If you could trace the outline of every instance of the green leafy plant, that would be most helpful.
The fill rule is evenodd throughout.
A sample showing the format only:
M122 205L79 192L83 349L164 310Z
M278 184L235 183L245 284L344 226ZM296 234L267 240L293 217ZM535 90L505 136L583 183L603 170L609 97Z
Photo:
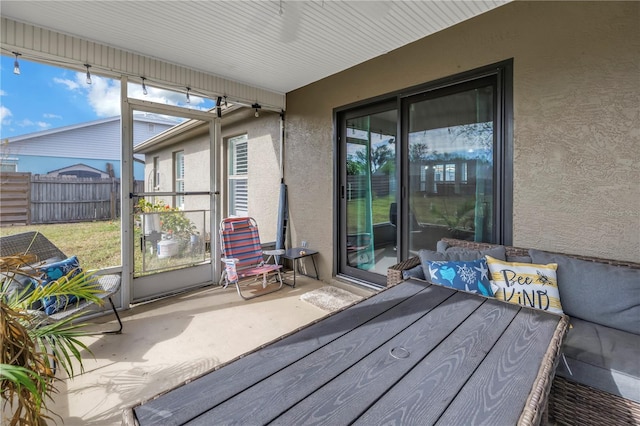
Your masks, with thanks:
M0 360L0 379L3 408L9 407L13 414L8 421L8 425L41 425L51 418L45 404L57 391L55 385L56 379L55 374L56 366L60 366L71 379L75 374L73 360L77 361L81 373L83 369L81 349L91 353L87 346L77 338L92 333L83 330L86 324L73 323L81 314L73 315L56 322L50 322L45 314L41 311L31 309L36 303L46 297L54 297L73 295L79 299L85 299L101 305L102 301L97 295L100 291L95 285L97 278L95 274L82 272L74 276L72 271L67 275L49 283L45 286L37 285L32 289L12 290L10 284L20 277L29 277L36 281L40 281L38 271L28 266L36 260L31 254L0 257L0 285L0 336L2 340L2 350Z
M434 211L437 216L444 221L450 231L454 232L463 231L470 231L474 229L475 201L472 199L466 200L462 203L458 204L453 207L448 206L445 198L442 203L442 208L434 207Z
M139 213L152 213L156 212L160 214L160 219L161 231L170 235L174 238L179 238L188 239L189 236L197 233L197 228L190 219L186 217L185 213L178 208L169 206L162 200L158 200L152 203L141 197L138 203L137 208Z

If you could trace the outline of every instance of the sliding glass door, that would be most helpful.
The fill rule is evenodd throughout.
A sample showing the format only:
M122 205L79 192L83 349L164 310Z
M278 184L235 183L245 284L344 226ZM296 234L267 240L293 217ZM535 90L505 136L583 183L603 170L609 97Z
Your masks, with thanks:
M339 186L337 198L339 207L337 264L338 274L377 285L384 285L388 267L418 254L420 249L435 250L438 241L444 237L504 244L511 244L512 204L512 103L511 98L512 62L501 63L389 95L388 100L338 111Z
M444 237L449 237L477 241L493 241L495 237L493 223L495 207L494 196L494 174L495 79L487 78L441 90L432 91L405 99L403 108L406 122L404 138L407 145L408 161L407 175L409 220L408 246L410 254L415 255L420 248L435 249L437 241Z
M388 267L396 262L396 225L392 208L395 204L397 195L396 156L397 111L394 104L357 111L347 115L343 123L344 144L341 146L343 161L343 181L341 187L341 200L343 216L341 238L342 254L341 259L342 269L353 276L368 279L372 276L383 276Z

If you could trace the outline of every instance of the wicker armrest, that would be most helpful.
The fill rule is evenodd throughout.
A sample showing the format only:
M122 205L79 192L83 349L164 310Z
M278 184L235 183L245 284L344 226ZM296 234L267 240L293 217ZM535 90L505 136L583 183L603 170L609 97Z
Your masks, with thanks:
M420 264L420 259L416 256L399 263L388 268L387 273L387 288L397 284L403 280L402 271L410 269Z

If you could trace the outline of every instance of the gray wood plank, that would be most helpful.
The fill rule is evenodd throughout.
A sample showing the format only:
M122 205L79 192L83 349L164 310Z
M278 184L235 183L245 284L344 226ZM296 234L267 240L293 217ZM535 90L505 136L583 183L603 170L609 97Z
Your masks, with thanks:
M483 304L485 299L478 297L471 297L464 293L457 293L404 330L400 330L396 336L364 358L354 366L279 417L273 424L283 425L300 424L349 424L356 419L382 396L386 393L388 389L410 371L430 352L441 344L460 324Z
M410 280L386 290L360 303L299 331L258 351L253 352L195 380L134 408L134 413L140 425L157 424L168 425L181 425L230 398L236 394L268 377L299 359L311 353L397 305L409 297L425 289L424 282Z
M409 328L432 309L457 293L451 289L438 286L430 286L362 325L309 355L293 363L288 367L274 374L267 379L247 389L233 398L213 408L187 424L192 425L230 424L266 424L295 404L335 377L339 377L354 364L359 364L362 359L405 329ZM298 424L297 420L293 419L285 423Z
M399 381L390 385L391 389L364 413L355 423L359 425L388 424L417 425L433 425L442 413L465 385L468 379L518 312L518 307L491 299L483 299L484 303L431 352L413 369ZM480 298L472 295L465 295L471 298ZM458 424L470 424L465 421Z
M561 317L537 310L522 308L516 317L463 389L437 422L442 425L461 424L488 425L516 425L523 410L528 396L531 391L542 360Z

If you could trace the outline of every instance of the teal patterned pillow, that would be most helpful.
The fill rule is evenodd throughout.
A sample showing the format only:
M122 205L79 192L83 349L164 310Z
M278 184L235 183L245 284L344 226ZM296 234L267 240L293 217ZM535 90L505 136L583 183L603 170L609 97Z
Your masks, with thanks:
M486 260L483 258L473 261L427 261L427 270L424 271L427 280L433 283L461 290L480 294L485 296L492 297L493 293L491 289L489 278L489 270Z

